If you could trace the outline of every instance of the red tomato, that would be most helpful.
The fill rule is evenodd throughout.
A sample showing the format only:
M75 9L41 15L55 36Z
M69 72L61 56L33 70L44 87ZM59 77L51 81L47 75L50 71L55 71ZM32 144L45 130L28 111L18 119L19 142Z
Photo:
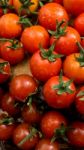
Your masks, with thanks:
M36 92L37 88L37 84L35 80L30 76L25 74L21 74L23 75L18 75L14 77L11 81L10 86L10 92L13 97L19 101L25 102L27 97L31 95L32 93Z
M74 28L79 32L81 36L84 36L84 13L81 14L75 19L74 24Z
M84 39L82 39L81 42L82 47L84 48Z
M45 55L42 55L42 52L38 51L39 52L34 53L30 60L30 68L33 75L37 80L44 81L48 80L49 78L55 75L58 75L59 71L60 72L62 64L62 62L60 58L57 58L53 56L59 55L57 53L53 52L51 53L53 54L49 54L51 55L45 58ZM43 51L46 55L46 51L47 53L48 54L50 50L45 50ZM49 60L49 58L53 59L51 58L53 57L55 58L52 60Z
M63 4L63 0L51 0L54 2L61 4Z
M60 150L59 145L57 142L52 142L48 139L41 139L38 143L35 149L36 150Z
M54 36L52 36L50 40L50 42L51 46L53 42L56 42L55 51L58 53L66 55L69 55L78 51L78 46L77 48L76 42L80 42L81 41L79 33L78 33L76 29L75 31L75 29L71 27L67 27L65 31L66 32L64 36L59 36L61 37L57 38Z
M61 80L59 76L55 76L51 78L50 78L45 84L43 88L43 93L44 99L48 104L50 106L54 108L64 108L69 107L74 100L75 92L76 92L75 85L72 83L71 83L70 79L64 76L62 77L62 81L59 80Z
M18 43L15 44L14 42L13 44L9 41L8 41L6 42L5 43L1 45L1 50L0 48L1 56L2 58L7 61L12 65L14 65L22 61L24 57L24 51L22 47L21 43L16 44Z
M77 110L79 113L84 115L84 86L82 86L78 91L76 97L76 101L75 102Z
M29 150L35 147L35 146L38 142L39 136L38 138L38 134L34 132L33 131L29 125L25 123L18 125L14 131L13 136L13 140L14 144L18 146L20 148L24 150L25 148L25 150ZM21 141L25 139L26 137L27 138L22 144ZM27 137L31 136L30 137L30 138Z
M17 112L18 114L20 110L18 106L18 105L13 97L8 93L6 93L3 97L1 101L1 108L5 111L11 116L13 116L17 114Z
M24 47L25 48L27 52L32 53L37 52L35 51L39 50L39 44L40 46L40 43L43 48L47 48L49 44L49 35L47 31L44 27L37 25L36 26L32 26L25 29L22 34L21 39L22 42Z
M11 70L9 62L6 61L0 58L0 84L4 82L9 78L11 74Z
M46 28L46 29L55 30L56 28L56 20L60 21L65 20L65 22L68 22L69 18L67 13L65 9L64 10L64 6L63 8L60 4L54 3L48 3L46 4L42 7L40 9L38 14L38 18L39 24Z
M56 129L60 128L62 124L66 126L67 124L67 122L63 115L58 112L54 111L50 111L46 113L45 113L41 121L41 130L45 137L50 138L52 138Z
M22 111L22 118L23 118L25 122L30 123L30 124L39 123L41 119L41 114L38 109L35 103L30 104L32 105L26 106L28 105L24 106L24 107Z
M20 36L22 29L21 25L19 23L18 25L19 18L20 17L13 13L8 13L4 15L0 18L0 36L6 38L15 38L19 36Z
M75 122L71 125L72 128L73 129L68 132L68 138L70 143L75 146L80 147L84 147L84 122Z
M63 3L65 8L68 12L69 13L76 16L82 13L83 11L84 13L84 0L63 0Z

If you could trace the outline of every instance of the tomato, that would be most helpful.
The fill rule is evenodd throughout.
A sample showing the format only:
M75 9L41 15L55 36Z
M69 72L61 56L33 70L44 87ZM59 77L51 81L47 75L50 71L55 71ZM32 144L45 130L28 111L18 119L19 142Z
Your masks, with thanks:
M75 58L80 56L80 54L78 53L74 53L66 57L65 61L64 59L63 68L64 74L69 78L73 79L75 82L76 83L81 84L79 83L84 83L84 66L81 66L80 62ZM83 60L84 62L84 59Z
M38 140L39 138L37 133L32 130L34 129L31 129L31 128L28 124L24 123L19 125L18 125L14 131L13 136L13 140L14 144L18 146L20 148L24 150L24 149L29 150L35 147L35 146L38 142ZM26 139L25 138L27 139L23 142L22 141L22 140Z
M21 41L23 45L27 52L32 53L37 52L35 51L39 50L39 44L40 46L40 43L43 48L47 48L49 44L49 35L46 29L43 27L39 25L35 25L37 26L32 26L25 29L22 34L21 39ZM34 42L33 43L33 44L30 43Z
M39 24L46 28L46 29L55 30L56 28L56 20L61 21L64 19L66 23L67 21L68 23L69 18L67 13L65 9L59 4L55 3L48 3L46 4L42 7L40 9L38 13L38 18Z
M59 144L56 142L52 142L48 139L41 139L38 143L35 149L36 150L59 150Z
M54 76L52 77L44 84L43 91L44 100L48 103L48 105L54 108L64 108L69 107L74 100L75 93L76 91L75 86L72 81L68 78L64 76L60 78L59 76Z
M55 75L59 75L57 74L59 73L61 69L62 63L61 59L59 58L57 53L54 52L50 53L50 54L49 53L51 49L51 48L47 50L44 50L44 48L42 53L42 51L38 51L35 53L33 55L30 59L30 68L33 75L37 80L44 81L48 80L49 78ZM45 57L46 54L49 54L46 58ZM51 58L55 57L54 58L54 59Z
M77 110L79 113L84 115L84 86L82 86L78 91L77 93L75 102Z
M20 42L16 43L18 41L13 41L13 43L9 41L5 42L1 45L0 53L1 51L1 56L4 60L8 61L11 65L14 65L22 61L24 57L24 49L22 48L22 44Z
M9 78L11 74L11 70L9 62L6 61L0 58L0 84L4 82Z
M13 5L17 13L21 12L20 11L20 9L22 9L21 14L24 14L22 15L27 14L28 14L35 11L37 9L38 5L38 0L29 0L31 1L26 3L28 4L24 5L25 2L23 1L22 3L22 0L13 0ZM30 5L29 3L31 3L29 2L34 3Z
M84 147L84 122L74 122L71 126L72 130L68 131L68 138L70 143L75 146L80 147Z
M82 13L83 11L84 13L84 0L63 0L63 4L65 8L68 12L69 13L76 16Z
M5 111L11 116L13 116L17 114L17 112L18 114L20 110L18 106L18 102L17 104L15 100L9 93L6 93L3 97L1 101L1 108Z
M52 36L50 40L50 44L53 44L51 43L56 42L55 51L58 53L62 54L66 55L64 56L69 55L73 53L78 52L78 48L76 44L76 42L80 42L81 41L79 33L77 32L78 31L73 28L68 26L64 32L65 32L65 34L61 36L61 34L59 38L56 38L57 34L56 36Z
M63 0L51 0L54 2L61 4L63 4Z
M45 137L50 138L52 138L56 129L60 128L62 124L66 126L67 124L67 122L65 118L61 113L54 111L50 111L46 113L45 113L41 121L41 125L39 126L41 126L41 130Z
M38 109L35 103L30 104L28 107L27 105L25 106L24 107L22 111L22 118L23 118L25 122L32 124L37 123L39 123L41 119L41 114Z
M13 97L19 101L25 102L27 97L31 95L32 93L36 92L37 88L37 84L35 80L30 76L25 74L21 74L23 75L18 75L13 78L10 83L10 92Z
M20 17L13 13L8 13L4 15L0 18L0 36L6 38L15 38L19 36L20 36L22 29L21 25L19 23L18 25L19 18Z

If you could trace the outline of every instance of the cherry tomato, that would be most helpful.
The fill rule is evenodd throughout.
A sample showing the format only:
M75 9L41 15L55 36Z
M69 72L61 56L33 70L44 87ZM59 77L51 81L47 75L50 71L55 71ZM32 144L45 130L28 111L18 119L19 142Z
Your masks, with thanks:
M66 126L67 124L67 122L65 118L61 113L54 111L50 111L46 113L45 113L41 121L41 130L45 137L50 138L52 138L56 129L60 128L62 124Z
M35 147L35 146L38 142L39 138L37 133L32 130L34 129L31 129L31 128L28 124L24 123L19 125L18 125L14 131L13 136L13 140L14 144L18 146L20 148L24 150L24 149L29 150ZM25 138L27 139L23 142L22 141L22 140L26 139Z
M8 93L6 93L3 97L1 101L1 109L2 107L3 111L5 111L11 116L13 116L17 114L18 112L19 114L20 108L18 107L18 103L16 103L15 99Z
M41 119L41 114L37 108L36 104L34 103L30 104L32 105L26 106L28 105L24 106L24 107L22 111L22 118L23 118L25 122L30 123L30 124L39 123Z
M68 13L69 13L76 16L82 13L83 11L84 13L84 0L63 0L63 4Z
M79 113L84 115L84 86L82 86L78 91L76 97L76 101L75 102L77 110Z
M4 82L9 78L11 74L11 70L9 62L6 61L0 58L0 84Z
M63 4L63 0L51 0L54 2L61 4Z
M35 25L37 26L32 26L25 29L22 34L21 39L22 42L24 47L25 48L27 52L32 53L37 52L35 51L39 50L39 46L40 44L43 48L47 48L49 44L49 35L46 29L43 27L39 25Z
M37 88L37 84L35 80L30 76L25 74L21 74L23 75L18 75L13 78L10 83L10 92L13 97L19 101L22 101L23 102L27 100L25 99L33 93L36 92Z
M41 139L38 143L35 149L36 150L60 150L59 145L57 142L52 142L48 139Z
M13 13L8 13L4 15L0 18L0 36L6 38L15 38L19 36L20 36L22 29L21 25L19 23L18 25L19 18L20 17Z
M43 51L45 54L43 55L42 56L42 52L38 51L35 53L33 55L30 60L30 68L33 75L37 80L44 81L48 80L49 78L55 75L59 75L57 74L59 73L61 69L62 63L61 59L58 57L57 59L55 56L59 55L58 54L54 52L51 53L50 56L49 56L45 58L45 55L47 51L47 55L48 54L50 50L43 50ZM52 57L53 57L55 58L53 60ZM50 59L52 60L49 60Z
M64 108L69 107L74 100L75 93L76 91L75 86L70 79L64 76L63 75L62 80L59 76L55 76L53 77L52 77L44 84L43 91L44 100L48 103L48 105L54 108Z
M80 147L84 147L84 122L74 122L71 126L72 130L68 131L68 138L70 143L75 146Z
M66 32L65 35L61 36L58 38L57 38L54 36L52 36L50 40L50 42L51 46L53 42L56 42L55 51L58 53L66 55L64 56L69 55L73 53L78 52L78 48L76 44L76 42L80 42L81 41L79 33L78 33L76 29L75 31L75 29L71 27L67 27L65 31Z
M38 18L39 24L46 28L46 29L55 30L56 28L56 20L61 21L64 19L66 23L67 21L68 23L69 18L67 13L65 9L59 4L55 3L48 3L46 4L42 7L40 9L38 13Z

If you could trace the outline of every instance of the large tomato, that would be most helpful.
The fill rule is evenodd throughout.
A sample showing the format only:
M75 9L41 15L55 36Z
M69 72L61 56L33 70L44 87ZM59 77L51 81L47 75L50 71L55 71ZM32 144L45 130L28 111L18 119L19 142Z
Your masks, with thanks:
M39 25L35 25L37 26L32 26L25 29L22 34L21 39L22 42L24 47L25 48L27 52L32 53L37 52L35 51L39 50L39 46L40 44L43 48L47 48L49 44L49 35L46 29L43 27Z
M63 4L63 0L52 0L52 2L57 2L55 3Z
M56 28L56 20L61 21L64 19L66 23L67 21L68 23L69 18L67 13L65 9L59 4L55 3L48 3L46 4L42 7L40 9L38 14L38 18L39 24L46 28L46 29L55 30Z
M78 15L83 12L84 12L84 0L63 0L63 3L65 8L70 14L78 16L76 15Z

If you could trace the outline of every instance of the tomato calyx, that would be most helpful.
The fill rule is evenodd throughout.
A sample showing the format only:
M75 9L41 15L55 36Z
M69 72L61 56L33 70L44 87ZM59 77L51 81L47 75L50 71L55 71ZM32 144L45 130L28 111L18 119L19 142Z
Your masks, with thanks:
M77 97L80 97L80 101L84 101L84 90L80 91L77 95Z
M69 88L70 84L74 81L72 79L67 81L68 82L64 82L62 79L62 71L59 76L59 84L58 85L54 85L53 88L55 90L57 90L57 94L60 95L64 94L62 93L67 93L72 94L74 91Z
M62 25L66 22L63 20L59 22L58 21L57 19L56 21L56 30L55 31L49 30L48 29L49 34L53 36L57 39L59 39L61 36L65 36L66 35L66 31L67 23L63 28Z
M4 71L4 67L10 63L6 61L4 62L0 62L0 74L8 74L8 73Z
M23 25L23 28L25 28L29 26L29 27L33 25L32 24L30 20L30 19L25 16L21 16L18 22L18 23Z
M77 44L77 45L80 50L80 52L79 57L76 57L75 55L76 60L79 62L81 67L84 67L84 49L78 41Z
M39 0L39 4L41 8L46 2L46 0ZM52 0L47 0L47 4L49 2L52 2Z
M52 44L50 48L47 50L46 50L40 46L40 52L41 56L43 59L47 59L48 61L52 62L56 61L57 58L60 58L64 56L61 54L57 54L53 53L55 47L55 43L53 44Z
M8 9L14 9L14 7L13 6L8 4L8 0L0 0L0 8L2 8L4 13L5 14L6 14Z
M2 119L0 119L0 126L1 124L10 125L14 123L14 119L11 117L6 117Z

